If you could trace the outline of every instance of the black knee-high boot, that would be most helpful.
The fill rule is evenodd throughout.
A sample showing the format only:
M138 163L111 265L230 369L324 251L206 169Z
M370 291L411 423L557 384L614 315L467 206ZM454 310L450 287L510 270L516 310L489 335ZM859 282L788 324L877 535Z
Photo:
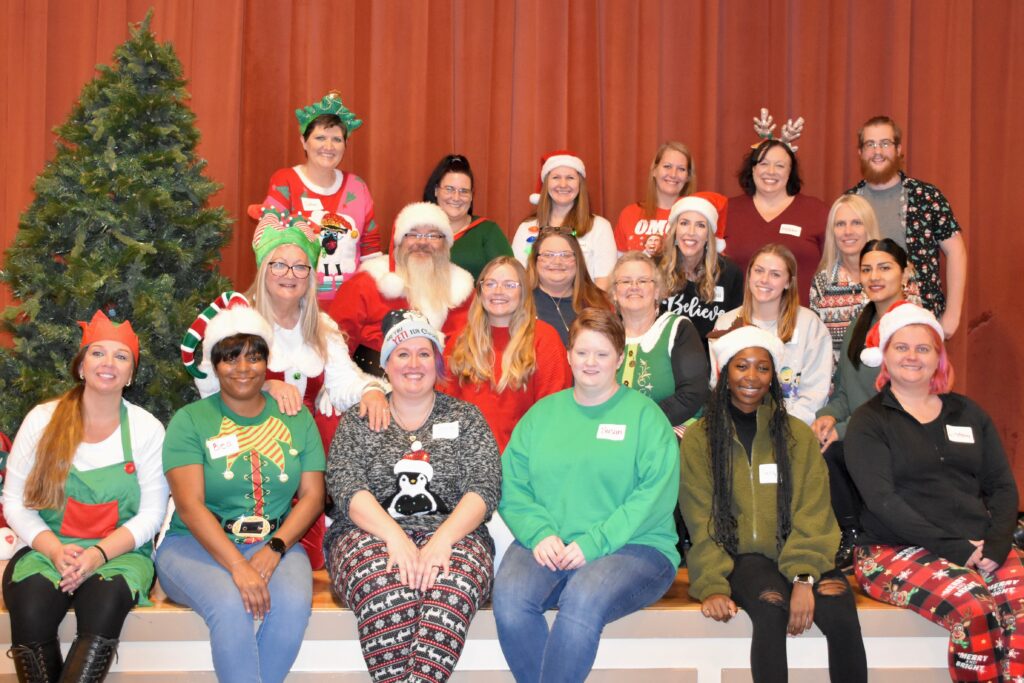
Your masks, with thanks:
M59 640L55 639L44 643L36 643L12 645L7 654L14 662L16 673L19 683L56 683L60 676L63 663L60 649Z
M116 652L119 640L95 635L79 634L73 642L60 677L60 683L98 683L104 680L110 668Z

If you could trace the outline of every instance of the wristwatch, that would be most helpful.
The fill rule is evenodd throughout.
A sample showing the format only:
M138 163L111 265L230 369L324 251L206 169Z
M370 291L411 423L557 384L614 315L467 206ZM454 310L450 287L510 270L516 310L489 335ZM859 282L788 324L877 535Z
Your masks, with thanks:
M287 552L287 547L285 543L281 538L277 537L271 537L267 543L267 547L274 551L283 556Z
M813 586L814 582L813 576L805 573L806 574L799 574L794 577L793 582L795 584L802 584L810 586Z

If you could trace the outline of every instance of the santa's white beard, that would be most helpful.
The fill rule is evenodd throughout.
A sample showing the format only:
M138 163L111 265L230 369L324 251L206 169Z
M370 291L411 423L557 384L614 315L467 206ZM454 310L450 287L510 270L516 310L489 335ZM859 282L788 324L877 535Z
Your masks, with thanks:
M405 282L405 293L410 306L424 314L435 328L440 329L451 306L451 284L450 261L447 253L443 251L431 252L429 259L422 257L423 252L419 252L414 257L412 253L400 251L396 256L396 272Z

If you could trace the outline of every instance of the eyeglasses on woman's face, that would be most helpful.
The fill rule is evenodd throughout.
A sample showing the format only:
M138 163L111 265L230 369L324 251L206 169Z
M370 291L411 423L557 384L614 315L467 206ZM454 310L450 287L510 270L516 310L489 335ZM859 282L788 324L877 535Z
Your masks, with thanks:
M285 277L290 271L295 278L300 279L306 279L309 275L312 269L310 265L301 264L289 265L285 262L275 261L269 264L270 273L276 277Z

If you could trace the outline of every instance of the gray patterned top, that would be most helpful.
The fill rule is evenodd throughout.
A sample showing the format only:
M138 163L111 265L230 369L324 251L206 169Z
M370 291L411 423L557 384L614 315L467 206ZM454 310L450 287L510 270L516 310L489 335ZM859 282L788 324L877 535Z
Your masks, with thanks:
M349 516L350 501L359 490L369 491L405 531L432 531L441 525L465 494L472 491L479 495L487 506L485 522L497 507L501 490L501 461L494 437L478 408L471 404L438 392L433 409L420 429L408 433L392 420L387 429L379 433L370 430L365 419L359 418L357 405L342 417L330 448L326 473L327 489L334 502L328 514L334 521L327 533L324 547L329 547L337 537L356 527ZM489 538L485 527L481 525L477 532Z

